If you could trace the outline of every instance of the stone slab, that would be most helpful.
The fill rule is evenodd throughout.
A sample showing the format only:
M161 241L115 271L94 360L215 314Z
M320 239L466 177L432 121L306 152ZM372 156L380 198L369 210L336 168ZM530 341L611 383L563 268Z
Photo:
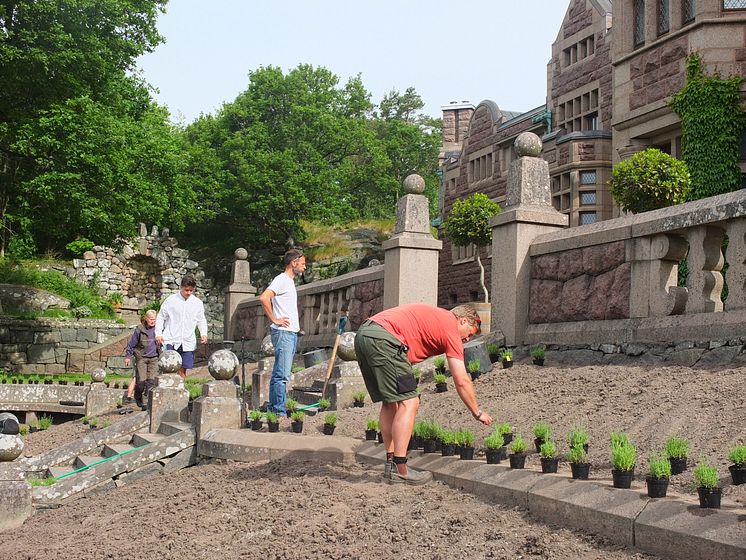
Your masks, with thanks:
M32 507L31 486L25 482L17 481L2 481L0 484L0 531L12 529L20 527L23 523L33 512Z

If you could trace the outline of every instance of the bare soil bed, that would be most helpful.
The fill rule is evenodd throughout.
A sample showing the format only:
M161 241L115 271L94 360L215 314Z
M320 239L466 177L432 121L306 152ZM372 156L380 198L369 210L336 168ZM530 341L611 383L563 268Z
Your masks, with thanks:
M0 534L0 558L31 559L245 558L378 558L394 555L409 559L481 558L602 559L639 559L655 557L613 546L596 538L532 522L524 513L501 508L435 482L419 489L381 484L382 467L325 465L293 460L240 464L207 462L172 475L141 480L104 495L94 495L33 516L17 531ZM475 382L480 406L500 421L508 421L527 439L531 439L531 426L541 420L551 423L562 454L568 450L564 435L573 424L583 424L591 433L592 478L610 479L609 432L626 431L639 450L634 487L643 493L647 454L660 448L667 437L678 434L690 440L694 461L701 453L720 469L726 507L744 510L746 490L731 485L727 469L727 449L746 437L746 368L713 371L675 367L668 368L635 366L536 367L525 363L506 370L496 368ZM435 395L432 381L425 378L419 419L431 419L450 429L472 429L480 442L491 430L474 421L461 403L449 379L449 392ZM378 406L367 404L365 408L341 410L336 434L362 438L367 418L377 418ZM76 421L36 434L35 452L45 447L45 437L58 446L56 432L73 438ZM695 500L690 469L674 478L673 491L687 499ZM320 433L324 414L307 418L302 436ZM528 468L539 468L535 454L528 460ZM569 475L569 467L561 463L560 472ZM280 428L290 432L288 420Z

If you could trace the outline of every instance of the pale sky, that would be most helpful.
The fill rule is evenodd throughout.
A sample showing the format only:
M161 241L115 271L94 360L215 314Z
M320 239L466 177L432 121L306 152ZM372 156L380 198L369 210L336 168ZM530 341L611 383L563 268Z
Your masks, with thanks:
M302 63L325 67L338 76L341 84L359 73L375 104L391 89L403 90L412 85L425 101L424 114L441 117L440 107L452 101L469 101L475 104L490 98L503 110L524 112L545 103L547 66L552 47L570 0L334 0L170 0L167 13L159 18L158 27L167 42L139 60L145 79L159 91L155 98L169 108L175 120L189 123L202 113L213 113L244 90L249 82L248 73L263 66L279 66L286 72Z

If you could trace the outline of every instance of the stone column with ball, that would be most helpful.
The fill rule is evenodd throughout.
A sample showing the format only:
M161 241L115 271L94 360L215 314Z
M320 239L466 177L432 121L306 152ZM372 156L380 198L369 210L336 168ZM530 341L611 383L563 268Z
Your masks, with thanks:
M182 363L181 355L176 350L164 350L161 354L158 364L159 374L156 387L151 390L148 396L148 409L150 413L150 433L157 433L162 422L189 422L189 416L188 404L190 395L184 386L183 380L178 373Z

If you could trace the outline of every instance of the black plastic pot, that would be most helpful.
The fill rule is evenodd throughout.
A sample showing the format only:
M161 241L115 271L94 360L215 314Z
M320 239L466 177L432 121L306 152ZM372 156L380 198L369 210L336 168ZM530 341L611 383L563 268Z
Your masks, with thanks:
M447 392L448 388L447 383L436 383L436 393L442 393Z
M512 358L511 360L502 360L502 364L504 370L505 369L512 367L514 362L513 362Z
M365 432L365 440L368 441L376 441L377 437L377 430L375 429L366 429Z
M729 466L729 470L731 474L733 485L740 485L746 483L746 465L734 465Z
M378 431L377 434L377 442L380 443L384 443L383 438L382 432L380 431Z
M259 420L251 420L250 422L250 426L253 431L259 431L262 429L263 423L261 419Z
M634 469L626 471L620 471L612 468L613 487L615 488L630 489L632 481L634 477Z
M662 498L666 497L669 483L669 478L656 478L649 476L646 479L648 497L653 498Z
M668 459L671 466L671 471L672 475L677 475L682 473L686 470L687 466L687 457L681 458L673 458L669 457Z
M544 364L544 358L533 358L533 364L539 366L543 366Z
M511 432L502 434L503 436L503 444L506 446L510 444L513 440L514 436L515 435Z
M424 453L436 453L438 450L438 441L435 439L429 438L424 440L423 449Z
M353 407L359 408L363 408L364 406L364 401L353 401Z
M570 465L571 467L572 479L581 480L588 480L591 464L589 463L571 463Z
M279 422L268 422L267 424L268 428L268 432L279 432Z
M498 354L489 354L489 358L491 363L493 364L499 361L500 361L500 355Z
M414 436L412 436L409 441L407 449L409 451L418 449L417 448L417 444L416 440Z
M442 443L441 448L441 455L444 456L454 456L456 452L456 448L455 444L450 443L446 444L447 443Z
M445 367L436 367L435 369L435 373L445 375L447 374L447 371Z
M487 464L499 464L505 458L503 454L505 447L490 449L486 449L485 452L486 460Z
M476 381L481 375L481 371L470 371L469 373L471 377L472 381Z
M303 429L303 422L301 421L292 421L291 424L291 429L293 433L301 433Z
M539 454L541 445L544 443L544 439L542 438L535 438L534 441L536 452Z
M526 453L514 453L508 455L511 469L522 469L525 467Z
M542 473L557 473L559 459L558 457L552 458L548 458L542 457L541 459Z
M473 460L474 456L474 446L462 446L459 451L460 459L465 460Z
M322 428L324 436L325 435L332 435L336 427L335 425L323 424Z
M50 380L44 380L44 383L45 385L49 384L53 384L53 380L49 379Z
M720 509L721 501L722 489L718 487L711 488L699 487L697 488L700 504L700 508Z

